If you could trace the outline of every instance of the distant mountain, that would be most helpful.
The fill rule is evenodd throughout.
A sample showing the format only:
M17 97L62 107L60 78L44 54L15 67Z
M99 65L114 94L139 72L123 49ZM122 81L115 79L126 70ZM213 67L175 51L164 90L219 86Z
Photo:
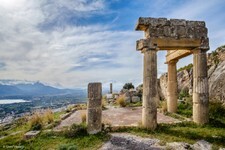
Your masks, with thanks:
M8 84L4 85L4 83L2 82L0 82L0 96L44 96L49 95L47 96L64 95L74 95L72 94L80 95L84 95L86 91L82 89L61 89L46 85L40 82L36 82L32 83L33 82L29 82L21 83L23 82L18 82L18 84L15 83L10 85Z
M19 95L23 94L23 91L19 89L16 87L9 85L1 85L0 83L0 96L6 96Z

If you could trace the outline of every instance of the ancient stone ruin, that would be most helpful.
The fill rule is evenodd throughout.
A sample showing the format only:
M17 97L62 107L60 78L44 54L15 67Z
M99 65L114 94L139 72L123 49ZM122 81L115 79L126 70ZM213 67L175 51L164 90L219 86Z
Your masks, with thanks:
M209 101L208 90L207 63L206 51L209 50L209 41L207 35L207 29L204 21L191 21L180 19L171 19L169 20L165 18L139 18L136 28L137 31L144 31L145 35L145 39L138 40L137 43L136 48L144 54L144 66L143 89L143 97L142 122L143 126L149 129L155 129L157 125L157 103L158 99L157 82L157 51L162 50L167 50L166 60L166 64L168 64L168 77L167 104L168 112L176 112L177 108L177 101L178 97L177 88L176 64L180 59L189 55L193 54L193 114L193 121L198 124L204 124L208 122L208 105Z
M87 113L87 130L89 134L95 134L101 131L102 127L102 84L100 83L89 83L88 86L88 96Z
M177 72L176 63L182 58L192 54L194 55L193 60L193 121L198 124L204 124L208 122L208 106L209 102L207 68L207 62L206 51L209 50L209 41L207 35L207 29L204 21L189 21L181 19L172 19L168 20L165 18L139 18L136 28L136 30L140 30L145 32L145 39L138 40L137 43L136 48L144 54L144 69L143 86L142 119L142 124L145 128L153 130L157 127L157 101L159 101L157 86L157 51L162 50L167 50L166 61L168 65L167 108L169 112L176 112L177 108L178 93L177 90ZM87 120L87 127L88 133L93 134L101 131L102 115L102 87L101 83L88 83L88 97ZM110 84L110 93L112 93L112 84Z

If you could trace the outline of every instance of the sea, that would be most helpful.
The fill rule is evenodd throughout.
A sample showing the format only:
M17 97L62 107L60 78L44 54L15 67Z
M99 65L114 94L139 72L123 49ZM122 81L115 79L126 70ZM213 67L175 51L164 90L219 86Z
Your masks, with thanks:
M0 99L0 104L11 104L18 103L31 102L26 100L20 99Z

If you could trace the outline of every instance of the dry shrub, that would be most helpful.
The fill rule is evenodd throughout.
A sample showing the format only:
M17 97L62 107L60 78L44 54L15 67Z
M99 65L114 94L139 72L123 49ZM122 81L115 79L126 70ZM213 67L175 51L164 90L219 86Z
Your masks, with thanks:
M29 121L30 123L30 129L33 130L41 130L43 127L44 123L44 119L40 112L36 111L37 112L34 112L32 116L31 116Z
M167 111L167 102L166 101L162 101L161 106L162 113L164 113L164 115Z
M125 97L126 96L119 96L116 101L116 102L119 106L124 107L126 106Z
M84 113L81 113L81 119L82 123L86 123L86 112L82 112Z
M45 119L45 121L49 124L53 122L54 122L54 115L51 109L47 109L44 113L43 115Z
M107 105L106 99L103 98L102 101L102 109L106 109L106 105Z

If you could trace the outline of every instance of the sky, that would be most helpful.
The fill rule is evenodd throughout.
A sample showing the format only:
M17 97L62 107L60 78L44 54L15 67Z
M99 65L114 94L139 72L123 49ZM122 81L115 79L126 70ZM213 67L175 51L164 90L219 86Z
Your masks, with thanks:
M225 44L225 0L124 0L0 0L0 79L4 80L8 79L32 81L39 81L52 86L66 88L74 88L76 87L85 88L89 82L102 82L104 88L109 88L109 83L113 83L115 89L121 89L125 83L131 82L136 86L142 83L143 69L143 56L140 52L136 51L136 40L144 38L143 32L139 31L135 31L135 26L139 17L159 17L174 18L192 20L204 20L208 29L208 34L210 41L210 48L209 52L220 46ZM165 50L158 52L158 76L166 72L167 68L165 61ZM179 60L177 68L192 63L192 56Z

